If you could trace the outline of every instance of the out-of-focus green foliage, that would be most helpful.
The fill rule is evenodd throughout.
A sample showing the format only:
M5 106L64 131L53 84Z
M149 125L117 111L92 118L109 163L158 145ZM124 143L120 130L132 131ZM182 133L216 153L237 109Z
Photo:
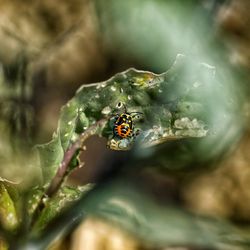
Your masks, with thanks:
M119 57L128 58L139 61L143 65L159 72L164 71L173 61L177 53L182 53L194 56L200 59L211 55L207 50L211 42L211 35L213 31L212 21L209 15L209 10L203 7L201 1L194 0L188 1L177 0L173 1L155 0L157 1L147 0L143 1L139 0L130 0L126 1L120 0L109 0L104 2L96 0L95 5L98 15L98 19L105 44L111 52L115 55L119 52Z
M155 199L153 203L151 195L143 193L143 190L136 185L131 181L118 179L114 181L110 184L92 196L85 205L84 208L88 213L105 219L127 230L145 243L145 245L154 247L177 246L188 246L199 247L207 249L226 249L230 250L237 249L249 249L249 243L247 233L236 228L226 221L195 215L170 203L158 203Z
M0 240L0 250L8 250L7 244L1 239Z

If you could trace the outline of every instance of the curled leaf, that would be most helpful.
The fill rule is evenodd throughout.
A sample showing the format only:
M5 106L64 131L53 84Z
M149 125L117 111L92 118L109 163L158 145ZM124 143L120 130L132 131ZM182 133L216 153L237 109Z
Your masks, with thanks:
M89 135L96 134L107 138L107 146L113 150L129 150L138 141L142 148L160 145L169 141L184 139L203 138L203 140L196 140L200 145L197 154L201 154L200 150L207 150L210 145L218 141L225 131L224 127L232 127L232 133L215 153L220 154L225 148L228 142L238 136L242 125L234 121L237 116L236 98L225 83L220 84L215 76L215 68L207 64L193 61L183 55L178 55L173 65L167 72L160 74L138 70L132 68L118 74L106 81L82 86L75 95L62 109L57 131L50 143L40 146L40 153L45 182L47 182L52 178L63 159L65 153L80 138L86 138L83 133L89 133L89 129L102 121L106 121ZM71 165L71 169L77 168L77 150L72 160L75 164ZM131 119L129 123L125 120L117 122L124 113ZM121 126L116 133L115 126ZM122 128L125 136L120 135ZM132 114L140 114L139 118ZM211 153L208 158L215 156ZM81 148L81 143L76 147ZM190 149L195 152L195 148Z

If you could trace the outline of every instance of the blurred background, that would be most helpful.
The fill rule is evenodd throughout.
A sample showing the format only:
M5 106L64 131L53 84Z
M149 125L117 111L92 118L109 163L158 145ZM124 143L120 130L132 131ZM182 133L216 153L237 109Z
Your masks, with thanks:
M175 0L124 0L80 0L62 1L0 0L0 165L0 176L14 182L27 182L25 173L39 175L39 169L34 170L32 164L26 163L34 160L29 152L33 145L49 141L57 126L60 109L74 94L78 87L85 84L106 80L113 75L130 67L161 73L167 70L175 60L176 55L180 53L190 56L200 62L205 62L222 69L224 81L230 81L244 93L238 100L241 104L242 119L237 121L245 130L238 140L226 147L227 154L218 162L216 168L208 172L188 175L184 178L171 177L149 171L141 172L140 179L146 183L150 183L148 189L157 199L171 201L196 213L226 219L238 225L248 226L250 222L250 171L249 97L250 91L249 81L250 77L250 17L248 13L250 2L246 0L193 0L187 1ZM93 250L106 249L113 250L159 249L146 245L135 236L105 221L95 218L89 218L62 244L55 245L53 249L82 249ZM87 142L87 150L83 155L85 167L71 176L70 183L80 185L93 181L99 160L110 151L105 146L105 140L95 137ZM163 248L170 250L198 249L187 246L183 246L178 248Z

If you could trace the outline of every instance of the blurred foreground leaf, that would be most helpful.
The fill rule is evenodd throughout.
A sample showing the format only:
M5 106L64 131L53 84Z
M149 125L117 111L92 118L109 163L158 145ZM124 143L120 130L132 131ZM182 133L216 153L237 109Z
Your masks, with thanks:
M76 225L81 219L87 216L96 216L106 220L108 222L120 227L139 239L146 246L157 248L162 248L170 246L181 247L197 247L202 249L231 250L248 250L250 245L249 229L239 228L224 220L211 217L206 217L189 212L177 203L160 201L155 197L147 193L139 181L128 179L123 176L111 180L97 185L84 196L75 203L64 211L50 223L46 230L37 235L28 242L28 246L34 244L40 249L44 249L55 237L72 229L72 225Z
M250 245L250 238L247 231L241 230L237 228L225 221L193 214L173 204L161 204L150 196L146 194L134 184L128 181L120 180L114 182L94 195L84 207L85 211L92 215L98 216L116 225L121 227L140 239L146 245L160 248L170 246L187 246L215 249L226 249L230 250L243 249L249 249Z

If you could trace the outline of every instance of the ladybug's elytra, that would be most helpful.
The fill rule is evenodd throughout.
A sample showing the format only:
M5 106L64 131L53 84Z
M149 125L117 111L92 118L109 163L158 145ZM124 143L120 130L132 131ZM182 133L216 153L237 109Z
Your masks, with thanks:
M133 129L133 124L132 117L130 113L125 112L125 113L120 114L117 118L114 125L114 131L115 135L121 138L126 138L132 135Z
M125 105L120 102L117 104L117 108L121 108L123 106L124 108L124 112L115 116L114 128L113 129L114 136L116 136L122 139L129 137L137 136L139 132L139 129L135 134L133 130L134 129L133 124L133 118L138 119L138 115L143 114L140 112L127 112L127 109Z
M134 112L128 113L125 108L125 112L119 115L116 115L116 119L114 123L114 127L113 132L114 130L114 135L119 137L123 139L129 137L131 137L138 136L139 132L139 130L135 131L133 131L134 129L133 123L133 119L140 119L141 112Z

